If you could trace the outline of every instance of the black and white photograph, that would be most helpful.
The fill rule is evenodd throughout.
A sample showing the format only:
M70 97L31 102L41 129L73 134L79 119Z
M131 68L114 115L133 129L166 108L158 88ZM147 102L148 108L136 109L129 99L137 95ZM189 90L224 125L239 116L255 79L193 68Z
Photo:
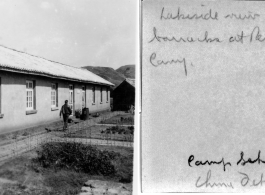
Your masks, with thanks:
M133 195L134 138L136 114L136 66L138 62L139 21L138 0L6 0L0 0L0 158L0 195L113 195L117 194L126 195Z
M141 122L141 189L144 194L185 193L240 193L265 192L265 84L265 1L219 1L143 0L141 6L142 35L141 78L142 83Z

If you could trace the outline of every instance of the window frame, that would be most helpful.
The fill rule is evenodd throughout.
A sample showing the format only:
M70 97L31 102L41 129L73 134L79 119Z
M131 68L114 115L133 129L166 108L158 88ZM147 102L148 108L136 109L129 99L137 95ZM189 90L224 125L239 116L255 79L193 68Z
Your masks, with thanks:
M26 80L26 111L29 111L34 110L35 99L34 96L34 81L30 80ZM31 101L29 101L30 96L28 96L28 92L31 92ZM30 83L33 86L31 87L30 88ZM31 106L29 106L30 104L31 102Z
M54 108L58 107L58 84L56 83L51 83L51 107ZM53 101L53 96L54 96L54 100ZM52 93L54 92L54 95Z

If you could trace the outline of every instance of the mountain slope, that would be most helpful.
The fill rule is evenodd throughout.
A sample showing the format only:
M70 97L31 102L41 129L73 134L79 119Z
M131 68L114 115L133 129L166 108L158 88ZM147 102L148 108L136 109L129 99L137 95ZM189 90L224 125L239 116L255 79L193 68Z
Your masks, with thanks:
M130 78L135 79L135 65L126 65L122 66L119 68L115 70L126 78Z
M99 76L112 83L116 85L114 86L117 87L125 78L126 77L116 71L112 68L108 67L100 67L88 66L84 66L86 67L81 67L84 68Z

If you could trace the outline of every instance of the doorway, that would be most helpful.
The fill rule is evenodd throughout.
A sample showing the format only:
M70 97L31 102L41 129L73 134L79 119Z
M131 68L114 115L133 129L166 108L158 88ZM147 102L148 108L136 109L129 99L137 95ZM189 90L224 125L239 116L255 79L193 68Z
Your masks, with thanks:
M74 112L74 90L73 85L69 85L69 100L68 104L72 111L72 116Z

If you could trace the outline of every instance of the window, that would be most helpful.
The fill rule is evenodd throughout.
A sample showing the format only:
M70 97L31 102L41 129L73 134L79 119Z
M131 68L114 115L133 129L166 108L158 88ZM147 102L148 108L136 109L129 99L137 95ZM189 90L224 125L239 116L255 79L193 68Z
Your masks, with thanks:
M82 109L86 107L86 87L84 86L82 86Z
M108 103L109 99L109 90L107 86L106 93L106 100Z
M57 87L58 85L56 83L52 83L51 86L51 107L57 107L58 106L58 102Z
M73 107L74 95L74 89L73 85L69 85L69 99L68 104L72 111L73 111Z
M36 114L37 113L36 106L36 89L35 85L36 87L35 81L26 80L26 115L32 114Z
M93 86L92 91L93 95L92 93L93 99L93 103L95 103L95 86Z
M26 110L33 110L34 108L34 88L33 81L26 81Z
M103 102L103 97L102 88L101 86L100 91L101 103Z

